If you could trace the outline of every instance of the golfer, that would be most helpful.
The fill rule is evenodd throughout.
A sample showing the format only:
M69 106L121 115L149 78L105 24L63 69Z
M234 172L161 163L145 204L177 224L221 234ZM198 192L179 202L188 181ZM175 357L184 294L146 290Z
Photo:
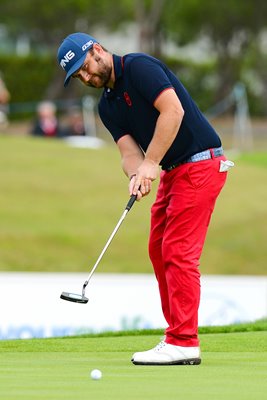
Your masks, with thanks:
M134 364L149 365L200 364L201 358L198 334L198 312L200 297L200 281L199 262L212 212L217 198L226 180L227 161L223 154L220 138L198 108L180 81L161 61L143 53L128 54L122 57L109 52L94 38L84 33L73 33L64 39L58 50L58 63L66 71L65 87L72 78L77 78L86 86L104 90L99 105L99 114L105 126L110 132L120 151L123 171L129 179L129 193L137 195L138 200L150 193L153 181L160 177L156 199L151 210L151 226L149 242L149 253L158 283L163 313L168 325L164 340L151 350L135 353L131 359Z

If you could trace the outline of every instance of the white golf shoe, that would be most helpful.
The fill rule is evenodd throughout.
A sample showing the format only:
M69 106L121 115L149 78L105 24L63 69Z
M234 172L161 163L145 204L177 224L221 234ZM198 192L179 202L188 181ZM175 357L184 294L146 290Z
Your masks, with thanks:
M156 347L150 350L142 352L138 352L133 355L131 361L136 365L198 365L201 363L200 348L198 347L185 347L172 345L165 342L161 341Z

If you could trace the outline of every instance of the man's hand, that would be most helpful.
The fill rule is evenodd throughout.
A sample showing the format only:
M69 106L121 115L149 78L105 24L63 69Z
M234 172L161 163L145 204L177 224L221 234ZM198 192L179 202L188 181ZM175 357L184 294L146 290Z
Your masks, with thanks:
M139 200L150 193L152 186L152 182L158 177L159 171L159 165L152 160L144 159L140 166L138 168L135 176L134 174L130 180L129 189L130 195L132 194L137 195L137 200Z

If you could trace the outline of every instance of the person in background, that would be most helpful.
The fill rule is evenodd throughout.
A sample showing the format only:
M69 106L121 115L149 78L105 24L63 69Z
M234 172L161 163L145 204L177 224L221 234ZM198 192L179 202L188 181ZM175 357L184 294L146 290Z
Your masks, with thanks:
M86 134L84 124L83 117L82 113L78 107L74 107L69 110L69 111L67 115L66 124L66 126L64 130L64 135L67 136L83 136Z
M31 130L31 134L35 136L50 137L61 137L65 135L59 123L56 113L57 109L54 103L50 101L44 101L40 102L37 108L37 116L34 122Z
M71 78L78 78L86 87L102 88L103 92L99 104L99 113L101 118L117 145L122 159L122 168L129 180L128 187L129 195L136 195L138 200L150 193L153 181L157 179L161 166L160 179L156 199L151 210L151 223L149 243L149 253L158 283L163 313L168 325L164 340L152 349L135 353L132 357L132 363L142 365L195 365L201 362L200 346L198 334L198 311L200 299L200 279L199 262L211 216L218 196L225 183L229 164L225 157L219 136L201 112L182 83L166 65L159 60L144 53L131 53L122 57L109 52L93 37L85 33L78 32L65 37L58 50L58 64L66 71L65 87ZM103 171L103 179L108 179L112 171ZM133 255L138 263L143 262L133 249Z
M8 110L8 106L10 98L10 94L1 75L0 76L0 126L1 128L5 128L8 124L8 120L7 116Z

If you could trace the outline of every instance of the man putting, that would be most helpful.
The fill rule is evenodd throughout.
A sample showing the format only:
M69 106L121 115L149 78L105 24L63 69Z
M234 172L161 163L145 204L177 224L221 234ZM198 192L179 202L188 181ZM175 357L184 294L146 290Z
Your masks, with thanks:
M136 194L138 200L150 193L153 181L157 179L161 166L160 179L156 199L151 210L151 227L149 241L149 254L158 283L163 313L168 325L164 340L151 350L135 353L131 359L134 364L149 365L200 364L201 360L198 332L198 312L200 297L200 281L199 262L212 212L217 198L226 180L225 159L219 136L200 111L180 81L161 61L143 53L128 54L122 57L109 52L94 38L84 33L73 33L64 39L58 50L58 62L66 72L65 87L72 78L77 78L87 86L104 90L99 103L99 114L104 124L114 138L121 155L123 171L129 179L129 195Z

